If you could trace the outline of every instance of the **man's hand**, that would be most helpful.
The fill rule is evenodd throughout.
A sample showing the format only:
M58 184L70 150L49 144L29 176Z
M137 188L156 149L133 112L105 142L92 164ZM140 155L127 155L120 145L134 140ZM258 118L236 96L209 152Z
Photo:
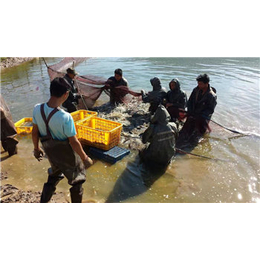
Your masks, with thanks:
M81 98L81 95L76 93L73 93L74 99L75 99L77 100Z
M36 149L34 149L33 154L34 152L34 157L39 161L41 161L43 159L43 155L44 153L42 149L40 148Z
M93 166L93 162L91 158L88 157L84 160L83 161L85 168L86 169L90 167L92 164Z
M113 81L112 80L108 80L105 82L105 86L110 87L111 85L112 83L113 85Z

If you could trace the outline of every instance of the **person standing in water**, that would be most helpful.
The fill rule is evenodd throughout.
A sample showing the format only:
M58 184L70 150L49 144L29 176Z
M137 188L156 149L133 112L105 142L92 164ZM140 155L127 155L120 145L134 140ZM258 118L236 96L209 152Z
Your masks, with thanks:
M196 78L198 86L194 88L188 101L187 106L188 110L187 115L187 119L184 125L179 134L179 139L178 137L177 144L178 148L182 147L183 142L187 142L191 144L197 142L198 138L200 138L209 128L208 124L214 111L217 104L217 97L215 88L211 87L209 83L211 78L206 74L201 74Z
M68 67L66 75L64 77L65 80L68 85L69 85L70 89L69 96L66 101L61 105L65 108L66 108L69 113L71 113L78 110L77 109L76 104L78 104L78 100L80 97L81 96L77 94L78 90L76 88L74 84L74 79L77 74L77 72L73 69Z
M55 78L50 85L50 93L51 97L47 103L38 104L34 107L33 114L33 122L32 139L34 147L34 156L39 162L42 158L45 151L51 166L51 167L48 171L48 181L44 184L41 196L41 203L48 203L56 189L57 183L65 177L68 179L68 183L73 187L70 188L71 202L76 203L82 202L83 190L82 185L86 179L85 169L93 164L92 160L87 156L76 136L76 132L72 116L59 107L68 97L70 92L70 88L64 78ZM39 139L41 142L43 147L43 151L39 146Z
M149 142L149 146L140 152L141 159L144 163L153 167L166 167L170 163L172 159L175 155L175 147L176 139L178 135L178 131L175 122L169 123L170 119L170 116L166 109L163 105L159 105L154 115L151 119L149 127L145 131L142 136L142 141L144 144Z
M149 112L150 110L151 115L153 115L160 104L162 104L164 99L166 98L166 90L161 85L160 79L156 77L153 78L149 80L153 88L153 91L147 93L146 94L144 90L141 91L142 95L142 99L144 103L150 103Z
M106 85L108 88L109 86L108 90L110 97L110 104L113 106L117 105L121 103L124 97L128 92L128 84L127 80L123 77L123 73L122 69L119 68L114 71L114 76L111 77L107 80ZM120 86L124 86L127 88L123 89L118 89L116 88Z
M167 92L166 98L166 102L165 106L167 110L171 116L171 121L175 121L174 122L180 117L179 113L185 111L185 109L187 105L187 96L185 92L181 89L180 84L178 79L176 78L177 79L173 79L169 84L170 91Z
M1 143L4 150L8 152L9 156L11 156L15 154L17 154L17 147L18 141L15 137L17 134L16 128L15 128L9 108L1 94L0 95L0 100L1 124Z

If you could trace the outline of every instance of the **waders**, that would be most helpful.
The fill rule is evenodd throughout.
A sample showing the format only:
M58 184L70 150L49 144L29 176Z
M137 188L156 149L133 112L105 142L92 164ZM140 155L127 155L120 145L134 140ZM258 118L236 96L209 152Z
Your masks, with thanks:
M44 185L41 198L41 202L49 202L56 189L56 187L60 180L64 178L64 174L68 181L68 183L73 187L70 189L71 199L72 203L82 203L83 190L82 185L86 180L84 164L78 154L75 153L70 145L68 140L62 141L58 140L54 140L51 135L48 125L50 119L58 110L56 107L50 114L47 119L44 113L44 104L41 105L41 112L43 119L46 125L47 136L40 138L43 148L46 154L51 165L51 169L47 170L49 175L47 181Z

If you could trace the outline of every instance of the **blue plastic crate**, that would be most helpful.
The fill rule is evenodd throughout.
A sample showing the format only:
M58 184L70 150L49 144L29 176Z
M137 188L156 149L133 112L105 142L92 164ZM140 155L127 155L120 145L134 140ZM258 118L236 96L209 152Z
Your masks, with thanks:
M107 151L102 150L94 147L91 147L89 151L93 156L99 159L101 159L112 164L113 164L120 160L124 157L130 153L130 150L116 146L111 149Z

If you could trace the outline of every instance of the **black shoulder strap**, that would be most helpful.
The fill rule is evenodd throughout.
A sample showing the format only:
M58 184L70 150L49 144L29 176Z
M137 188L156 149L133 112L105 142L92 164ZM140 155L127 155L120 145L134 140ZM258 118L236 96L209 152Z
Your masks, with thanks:
M41 104L41 114L46 126L47 136L51 137L52 138L48 125L51 118L58 110L59 112L59 109L57 108L53 109L51 113L49 115L47 119L46 120L46 116L44 112L44 104L45 103Z

